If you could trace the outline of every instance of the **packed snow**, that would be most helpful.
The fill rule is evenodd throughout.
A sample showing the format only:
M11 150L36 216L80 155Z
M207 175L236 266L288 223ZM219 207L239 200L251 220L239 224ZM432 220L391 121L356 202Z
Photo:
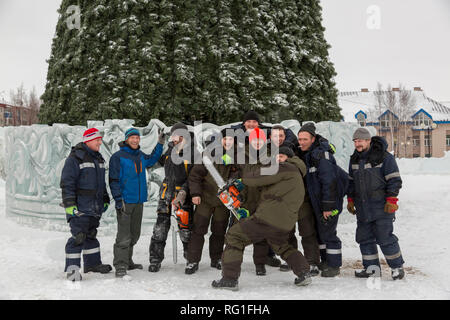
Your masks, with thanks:
M148 273L148 249L152 229L145 230L134 250L134 262L144 264L144 270L132 270L126 279L116 279L113 272L105 275L91 273L84 274L81 282L68 282L64 271L64 249L69 232L48 231L17 224L13 219L5 217L5 182L0 179L0 275L0 299L172 299L195 300L199 299L244 300L253 299L257 300L350 299L450 299L450 279L448 269L450 264L449 241L450 218L448 212L450 205L450 167L446 159L426 159L400 160L400 172L404 167L403 181L394 233L399 237L401 249L405 260L406 279L394 282L390 276L390 271L384 263L381 281L357 279L353 276L353 268L361 268L359 247L355 241L356 219L345 211L341 214L346 216L338 226L338 233L343 243L343 266L340 277L330 278L314 277L312 284L306 287L297 287L293 284L295 276L290 272L281 272L276 268L267 266L267 276L256 276L252 259L252 246L246 248L239 285L240 290L236 292L213 289L211 285L212 280L220 278L220 271L209 267L208 242L206 241L199 270L193 275L185 275L180 241L178 245L179 251L178 264L173 264L170 232L165 253L166 257L159 273ZM115 235L99 234L103 262L112 264ZM411 168L426 168L432 163L436 170L426 170L426 174Z

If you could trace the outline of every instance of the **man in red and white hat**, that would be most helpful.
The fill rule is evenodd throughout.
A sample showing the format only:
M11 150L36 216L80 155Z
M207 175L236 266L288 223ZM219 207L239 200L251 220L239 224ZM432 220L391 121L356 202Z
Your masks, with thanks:
M92 128L85 131L83 135L83 141L75 146L66 160L62 171L60 184L62 191L62 198L67 220L70 226L72 236L68 240L65 248L66 256L66 262L65 271L69 280L76 281L81 280L80 269L82 252L83 253L84 273L91 272L107 273L111 271L112 267L101 262L100 245L96 237L97 231L102 213L106 211L109 205L110 201L105 182L105 161L99 152L102 141L102 136L96 128Z

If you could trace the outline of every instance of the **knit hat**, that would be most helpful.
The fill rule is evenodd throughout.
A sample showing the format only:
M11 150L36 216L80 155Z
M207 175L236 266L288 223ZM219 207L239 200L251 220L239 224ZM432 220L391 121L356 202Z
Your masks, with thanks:
M284 132L286 131L286 128L281 125L278 124L271 127L273 128L270 129L275 130L280 130Z
M83 143L84 143L95 140L96 139L101 139L102 137L98 129L94 128L90 128L85 131L83 135Z
M281 146L279 149L279 154L283 154L287 156L289 158L293 157L294 155L294 153L292 149L286 146Z
M311 134L312 136L316 136L316 128L314 124L315 123L310 122L305 124L304 124L299 131L300 132L307 132Z
M125 133L125 140L126 140L130 137L135 135L140 136L140 135L139 131L135 128L129 128Z
M353 136L353 140L358 140L356 139L365 140L369 140L371 139L371 135L369 131L365 128L359 128L354 132Z
M258 113L252 110L250 110L244 115L243 119L243 123L244 123L249 120L256 120L259 124L260 122L260 121Z
M259 139L263 139L265 142L267 139L266 135L263 130L259 128L256 128L252 130L249 136L249 141L251 141L256 138Z
M170 132L171 136L173 134L175 130L182 129L188 131L188 127L183 123L182 122L178 122L172 126Z
M228 136L229 137L234 137L234 130L230 127L225 127L227 128L223 128L221 131L222 138L224 138Z

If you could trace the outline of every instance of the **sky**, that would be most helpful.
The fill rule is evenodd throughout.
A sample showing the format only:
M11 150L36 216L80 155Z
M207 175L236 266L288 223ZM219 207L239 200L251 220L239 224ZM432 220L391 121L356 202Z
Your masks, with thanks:
M331 46L330 57L335 66L337 74L335 80L340 91L356 91L364 87L374 91L379 81L385 88L389 83L394 87L400 83L408 88L421 87L430 98L439 101L450 101L450 0L321 0L326 39ZM39 95L44 92L48 65L46 61L50 55L51 45L58 17L57 13L61 0L0 0L0 99L9 100L9 90L19 87L22 82L26 90L31 90L35 86Z

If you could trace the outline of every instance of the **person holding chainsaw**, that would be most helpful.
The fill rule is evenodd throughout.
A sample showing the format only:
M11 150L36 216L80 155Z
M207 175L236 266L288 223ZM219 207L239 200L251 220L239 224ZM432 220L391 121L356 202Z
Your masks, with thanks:
M221 256L223 251L225 235L230 215L229 211L220 200L217 195L218 191L218 186L212 175L208 171L204 164L195 164L190 172L188 180L190 193L192 198L192 203L196 206L192 232L188 247L187 259L188 263L185 269L186 274L194 274L198 269L204 243L204 237L208 230L209 225L211 224L211 234L209 238L209 253L211 261L210 266L217 269L221 270ZM236 178L238 173L236 166L232 163L234 156L234 141L233 130L226 128L220 132L221 136L221 144L223 149L218 163L213 164L215 168L223 180L228 181L229 179Z
M290 157L284 154L277 154L277 161L279 165L277 173L270 175L262 175L263 166L257 165L247 169L242 177L242 183L247 186L260 188L260 199L254 214L247 218L243 217L228 230L226 237L226 246L222 256L222 279L212 281L212 288L238 290L238 279L240 275L243 254L245 247L251 244L266 241L281 258L286 261L297 276L294 282L296 286L304 286L311 283L310 268L308 263L302 253L290 245L288 241L290 232L294 227L298 218L297 212L302 204L304 196L303 176L306 172L305 164L297 157Z
M165 133L161 130L159 134L156 146L150 155L143 153L140 149L140 132L135 128L130 128L125 133L125 137L124 141L119 143L120 150L113 154L110 159L109 172L109 181L111 192L115 201L115 206L117 215L118 229L114 246L114 259L113 264L116 270L115 276L119 278L123 277L127 274L127 270L143 269L142 264L135 264L132 258L134 245L136 244L140 236L143 212L143 205L147 200L147 189L146 168L152 167L160 158L162 153L165 140Z
M170 134L171 134L168 149L160 158L159 163L164 167L165 177L159 191L159 200L157 210L157 219L153 229L149 250L149 257L150 263L148 272L157 272L161 269L161 264L164 258L164 251L168 234L171 224L171 215L176 213L178 224L180 237L183 244L184 257L186 258L187 252L187 247L190 237L193 218L193 209L188 184L188 177L193 165L194 154L196 151L193 134L191 134L185 124L178 122L171 127Z

